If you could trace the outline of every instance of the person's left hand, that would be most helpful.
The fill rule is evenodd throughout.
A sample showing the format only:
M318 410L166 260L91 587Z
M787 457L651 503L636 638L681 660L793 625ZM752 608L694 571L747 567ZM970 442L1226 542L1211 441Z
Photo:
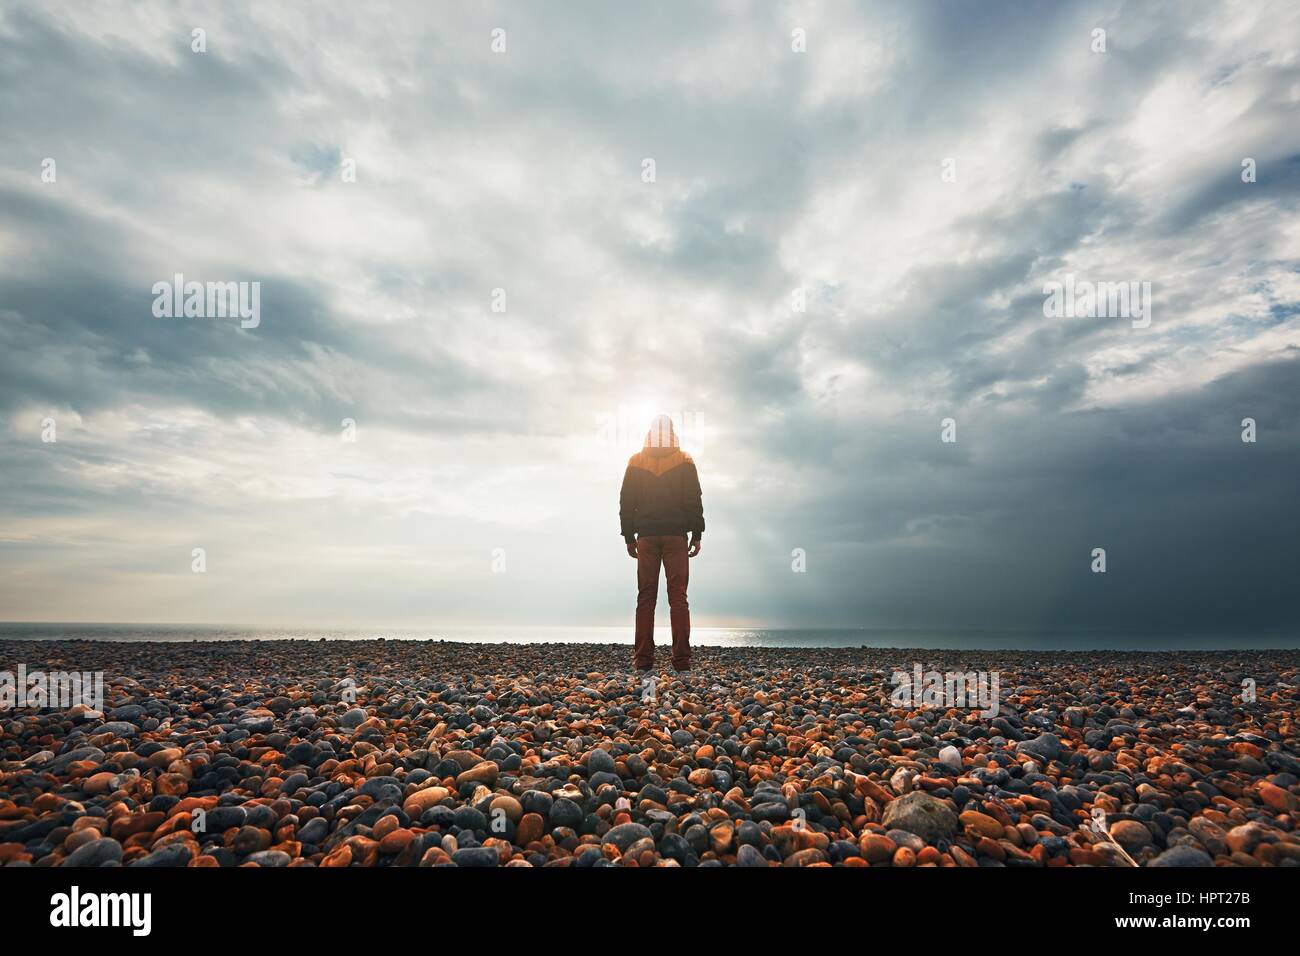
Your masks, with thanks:
M697 537L691 539L688 551L688 557L692 558L699 554L702 546L702 540Z

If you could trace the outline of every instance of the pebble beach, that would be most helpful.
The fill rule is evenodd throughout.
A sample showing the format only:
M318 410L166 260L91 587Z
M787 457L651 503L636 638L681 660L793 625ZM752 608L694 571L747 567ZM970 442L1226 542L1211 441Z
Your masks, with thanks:
M151 643L0 641L0 670L103 672L103 708L0 710L0 864L7 867L730 866L985 867L1300 866L1300 651L1138 652L949 651L881 649L696 648L693 670L679 676L662 663L654 700L643 699L627 645L495 644L378 640ZM890 674L916 666L938 670L997 672L1001 681L996 717L970 707L894 706Z

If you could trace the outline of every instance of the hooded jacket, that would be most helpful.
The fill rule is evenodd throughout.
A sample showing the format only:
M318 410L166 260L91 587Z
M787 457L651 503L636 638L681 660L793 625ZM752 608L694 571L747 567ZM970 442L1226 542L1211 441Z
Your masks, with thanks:
M705 527L697 468L691 457L680 449L670 418L660 415L652 424L641 451L630 458L624 476L620 496L620 533L629 543L638 535L702 535Z

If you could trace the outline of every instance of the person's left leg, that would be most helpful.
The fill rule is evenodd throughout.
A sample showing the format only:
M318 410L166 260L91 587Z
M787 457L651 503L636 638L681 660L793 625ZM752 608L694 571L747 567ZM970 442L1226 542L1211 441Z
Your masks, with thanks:
M672 636L672 665L676 671L688 671L691 665L690 634L690 618L687 591L689 572L688 542L685 536L673 536L665 539L662 548L662 562L665 570Z

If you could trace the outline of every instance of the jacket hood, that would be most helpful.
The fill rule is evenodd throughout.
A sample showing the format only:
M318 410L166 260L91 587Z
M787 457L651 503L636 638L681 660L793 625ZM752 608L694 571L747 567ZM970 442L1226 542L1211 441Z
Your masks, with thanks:
M679 440L676 434L671 418L667 415L662 414L655 417L651 424L644 441L644 448L649 449L674 449L679 447Z

